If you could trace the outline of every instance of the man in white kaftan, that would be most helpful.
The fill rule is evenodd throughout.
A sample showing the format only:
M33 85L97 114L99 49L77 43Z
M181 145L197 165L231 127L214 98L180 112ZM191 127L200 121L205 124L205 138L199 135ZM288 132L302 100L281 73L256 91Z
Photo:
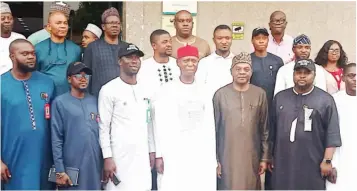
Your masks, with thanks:
M172 51L172 46L170 33L162 29L159 29L152 32L150 36L150 41L154 52L153 56L143 61L139 72L137 76L139 82L143 84L146 88L145 92L148 93L148 97L151 99L156 93L162 85L169 83L177 79L180 74L180 70L177 65L175 58L171 57Z
M140 58L145 54L132 44L123 44L119 51L120 76L105 84L100 90L98 102L99 112L101 117L100 124L100 142L102 149L104 160L104 179L110 178L106 186L106 190L145 191L151 190L151 172L149 156L149 151L148 124L151 120L148 116L150 109L148 100L145 98L142 86L136 81L136 76L141 64ZM117 185L113 184L113 178L114 174L121 182Z
M355 187L355 159L354 155L355 151L355 136L357 132L355 122L356 109L355 108L357 104L356 93L356 63L351 63L344 68L343 80L346 87L344 91L341 91L332 95L334 97L339 116L341 138L342 140L342 146L336 149L333 157L332 164L335 169L336 167L337 175L336 183L334 184L326 180L326 189L329 191L339 191L351 189Z
M158 188L162 191L191 190L216 190L216 170L217 164L215 152L215 130L213 108L212 97L207 95L205 86L194 81L194 76L197 69L199 54L197 48L189 45L178 49L178 58L177 62L181 72L179 79L169 84L165 84L158 94L153 103L153 117L156 151L156 160L163 162L161 170L158 170Z
M170 33L162 29L157 29L151 33L150 38L150 42L154 52L153 56L143 61L139 72L137 75L137 79L140 84L144 86L145 90L146 97L151 101L153 97L164 84L171 83L175 80L177 80L180 74L180 70L177 65L175 58L171 57L172 51L172 46ZM154 170L155 162L155 145L153 137L152 124L153 123L149 123L150 127L148 128L149 132L148 132L151 138L149 143L150 147L150 161L152 170L152 190L157 190L157 173L155 168Z

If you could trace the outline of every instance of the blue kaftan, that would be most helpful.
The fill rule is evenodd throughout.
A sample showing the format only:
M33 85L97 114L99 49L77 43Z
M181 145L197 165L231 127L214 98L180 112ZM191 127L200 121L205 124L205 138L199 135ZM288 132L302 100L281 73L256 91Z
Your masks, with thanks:
M48 172L53 163L50 140L50 131L49 122L45 117L45 104L49 102L53 99L54 89L54 82L47 76L37 71L32 73L31 77L27 80L21 81L14 78L10 71L1 75L1 159L7 166L11 175L9 182L4 184L3 189L30 190L50 189L55 187L47 181Z
M81 99L73 97L69 92L56 97L52 105L51 131L52 133L52 145L54 161L57 172L64 172L65 167L79 168L79 175L78 186L65 188L65 189L78 190L101 190L101 180L103 159L99 142L99 129L98 122L99 118L97 104L97 99L89 94L86 94L84 98Z
M35 48L36 52L37 62L36 66L39 71L51 77L55 83L56 95L60 95L69 91L70 87L68 82L66 73L68 65L73 62L81 61L81 51L80 47L73 42L65 39L64 43L56 43L52 42L50 38L36 44Z

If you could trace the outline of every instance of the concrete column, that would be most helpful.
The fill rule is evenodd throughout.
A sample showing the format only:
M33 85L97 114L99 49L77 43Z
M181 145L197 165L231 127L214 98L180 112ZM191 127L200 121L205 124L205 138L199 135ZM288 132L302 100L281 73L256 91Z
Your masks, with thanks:
M124 12L123 22L126 24L123 27L123 31L125 30L124 34L126 42L132 43L138 46L142 50L143 50L145 54L145 59L153 55L152 48L150 44L150 36L151 32L157 29L161 28L161 19L157 18L161 18L162 6L162 2L137 2L125 1L123 7L124 7L123 14Z

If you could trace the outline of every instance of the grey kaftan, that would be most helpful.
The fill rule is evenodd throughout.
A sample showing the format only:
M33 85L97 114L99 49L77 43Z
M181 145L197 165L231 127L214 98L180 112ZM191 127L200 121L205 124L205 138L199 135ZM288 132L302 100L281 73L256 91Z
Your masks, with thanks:
M262 160L266 160L270 159L268 137L269 133L268 126L268 111L266 94L264 90L251 84L247 91L243 92L235 91L232 83L223 87L216 92L213 99L216 127L216 136L217 160L221 163L222 169L222 175L218 182L218 190L255 190L260 189L261 182L259 172L259 164Z

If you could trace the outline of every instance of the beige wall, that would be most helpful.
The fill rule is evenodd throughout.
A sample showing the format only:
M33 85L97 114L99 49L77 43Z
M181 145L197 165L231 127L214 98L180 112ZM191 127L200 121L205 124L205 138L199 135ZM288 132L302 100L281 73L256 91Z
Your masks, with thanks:
M198 2L198 11L197 22L194 27L197 27L197 35L207 40L214 51L214 45L212 41L212 33L214 28L220 24L226 24L230 26L232 22L238 21L245 22L245 36L244 40L233 40L232 50L235 54L240 51L251 51L250 39L252 30L256 27L261 26L268 27L269 17L272 12L276 10L281 10L286 13L288 23L286 33L293 36L303 33L309 36L312 42L312 52L311 57L315 58L317 52L327 40L333 39L341 42L348 56L350 61L356 61L356 2ZM149 41L150 34L153 30L161 28L161 22L162 2L125 2L126 15L125 19L126 27L126 41L136 44L146 52L146 58L153 54Z

